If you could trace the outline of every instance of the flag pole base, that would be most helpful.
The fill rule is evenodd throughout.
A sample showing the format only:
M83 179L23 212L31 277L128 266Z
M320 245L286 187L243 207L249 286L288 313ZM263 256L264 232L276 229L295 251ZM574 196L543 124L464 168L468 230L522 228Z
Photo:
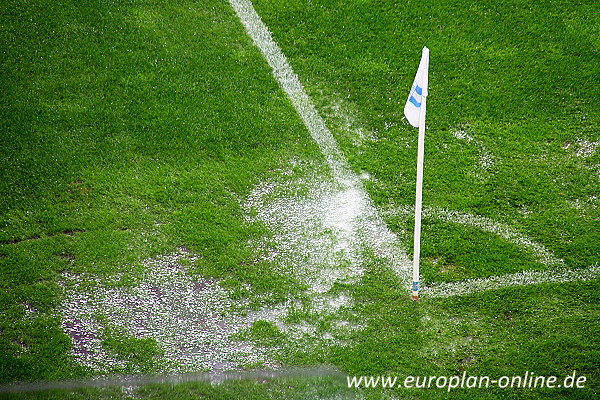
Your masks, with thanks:
M412 287L411 300L416 301L419 299L419 282L417 281L413 281L412 283Z

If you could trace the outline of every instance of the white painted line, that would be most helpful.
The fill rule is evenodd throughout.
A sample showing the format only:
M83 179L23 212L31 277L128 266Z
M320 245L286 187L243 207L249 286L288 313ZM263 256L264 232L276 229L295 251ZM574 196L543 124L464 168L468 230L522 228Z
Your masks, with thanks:
M341 185L342 189L330 205L332 209L351 210L344 215L346 219L340 219L336 222L345 225L335 227L349 238L354 233L369 232L363 236L366 243L380 256L389 260L390 267L403 277L410 268L410 261L401 247L398 237L389 229L381 218L365 190L359 177L352 172L333 136L326 126L280 48L273 39L270 32L257 13L249 0L230 0L230 3L255 44L260 50L273 71L273 75L289 98L292 104L326 159L336 183Z
M495 234L517 245L536 256L538 262L554 269L543 271L535 271L529 270L505 275L486 278L469 279L450 283L444 283L425 285L422 292L427 297L443 297L465 295L483 291L498 289L514 286L522 286L548 282L586 281L600 277L600 266L594 265L580 269L565 269L564 261L558 258L541 244L533 241L506 224L500 223L489 218L435 207L427 207L422 211L425 217L478 228L483 231ZM410 217L414 210L408 206L404 206L385 211L389 214Z
M595 279L600 277L600 265L593 265L588 267L574 270L562 269L547 271L524 271L506 275L487 278L471 279L457 282L437 284L423 288L422 292L424 297L445 297L466 295L479 292L509 287L530 285L551 282L561 282L584 281Z
M228 0L250 36L273 70L273 75L287 95L329 164L336 181L344 185L347 190L355 192L354 198L362 199L363 203L353 212L354 216L349 223L355 225L358 219L361 226L352 228L371 233L380 239L367 241L377 253L391 260L398 260L398 253L395 258L392 253L400 245L397 236L389 230L370 200L359 179L350 169L334 138L323 121L277 43L273 40L272 35L255 10L249 0ZM447 221L475 227L498 235L532 252L542 264L558 268L551 271L527 271L491 278L468 280L450 284L441 284L427 288L424 292L433 297L460 295L504 287L547 282L560 282L572 280L589 280L600 276L598 265L578 270L565 270L563 261L555 256L542 245L527 238L509 226L484 217L436 208L429 208L424 211L424 216L433 216ZM395 261L393 267L401 279L408 278L407 272L411 269L410 261L403 251L400 262ZM408 209L399 208L396 212L407 213ZM344 207L343 201L338 205Z
M335 140L317 111L279 46L273 39L270 32L257 13L249 0L230 0L230 3L255 44L260 50L273 71L273 75L287 95L315 141L325 156L335 176L344 179L356 179L349 167L345 158L339 149Z
M558 258L541 244L534 241L526 237L516 229L506 224L495 221L493 219L472 214L435 207L425 207L423 210L423 217L442 220L442 221L475 227L483 231L495 234L525 249L533 254L537 259L537 261L547 266L564 267L564 261ZM403 206L384 212L396 215L402 215L408 217L412 216L414 212L414 208L407 206Z

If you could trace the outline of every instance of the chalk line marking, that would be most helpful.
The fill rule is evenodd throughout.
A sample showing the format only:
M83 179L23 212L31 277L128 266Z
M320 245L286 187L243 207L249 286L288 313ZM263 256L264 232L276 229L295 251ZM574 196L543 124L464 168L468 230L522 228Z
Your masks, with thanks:
M531 252L541 264L548 266L564 267L564 261L558 258L541 244L534 241L526 237L515 229L506 224L495 221L493 219L468 213L460 212L437 207L424 207L422 217L441 220L445 222L461 224L462 225L475 227L483 231L495 234ZM407 217L413 216L414 208L407 206L401 206L384 212L389 215L401 215Z
M297 76L293 71L281 49L273 39L269 30L248 0L229 0L232 6L249 35L260 50L273 71L273 75L289 98L293 106L326 159L335 182L340 188L338 192L331 195L338 197L328 204L332 210L336 208L350 210L337 220L339 226L334 226L335 230L343 233L346 238L359 236L381 257L388 260L391 268L401 277L408 276L411 264L405 252L401 247L399 239L387 226L372 203L358 176L352 172L334 137L328 129L303 87ZM362 274L361 266L354 266L357 274ZM368 231L368 235L360 234Z
M442 297L466 295L478 292L516 286L523 286L548 282L565 282L578 280L583 281L591 280L600 277L600 266L594 265L579 269L567 269L563 260L558 258L541 244L533 241L506 224L500 223L486 217L434 207L427 207L423 209L423 217L437 219L447 222L475 227L487 232L495 234L511 242L532 253L541 264L555 268L547 271L536 271L528 270L510 274L485 278L470 279L449 283L440 283L423 286L423 294L427 297ZM385 211L385 214L391 215L412 216L413 209L406 205Z
M298 77L294 72L278 44L274 41L270 32L257 13L249 0L229 0L230 3L255 44L261 51L272 70L275 78L287 95L315 141L325 156L335 177L342 181L348 180L358 181L350 169L345 158L339 149L337 143L314 106L310 98L306 93Z
M355 213L356 217L363 212L369 215L367 231L379 232L379 240L371 244L378 253L386 255L399 243L397 236L389 230L373 205L360 180L350 169L334 138L303 88L297 76L293 71L281 49L273 39L269 30L257 13L249 0L228 0L248 33L271 67L275 78L287 95L315 141L326 158L335 180L358 193L365 203ZM548 282L560 282L570 280L589 280L600 276L598 265L578 270L568 270L564 268L564 262L556 257L542 245L522 236L515 230L505 224L500 224L488 218L457 212L438 209L429 209L425 214L429 213L449 222L454 222L475 227L496 234L533 252L543 265L559 267L552 271L526 271L497 277L468 280L456 283L432 286L428 288L430 296L435 297L466 294L484 290L498 289L503 287ZM396 272L402 279L410 271L411 263L406 254L402 253L402 262L393 266Z
M524 286L543 283L552 283L593 280L600 277L600 266L596 264L585 268L572 270L561 268L556 270L540 271L534 271L528 270L506 275L487 278L470 279L457 282L447 283L443 283L427 286L423 290L424 297L439 297L460 296L485 291L517 286Z

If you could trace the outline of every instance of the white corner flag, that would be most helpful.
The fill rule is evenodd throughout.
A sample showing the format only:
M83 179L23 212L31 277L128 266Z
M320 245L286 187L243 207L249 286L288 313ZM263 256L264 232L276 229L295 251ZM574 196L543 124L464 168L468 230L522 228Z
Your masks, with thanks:
M421 225L422 191L424 151L425 122L426 106L426 98L428 94L429 49L425 46L422 51L422 57L411 89L404 110L404 114L411 125L419 128L417 160L416 195L415 210L414 245L413 268L412 291L411 296L412 300L418 300L419 282L420 241Z
M420 125L421 110L425 111L425 106L423 103L424 98L428 95L428 76L429 54L429 49L425 46L422 51L422 57L411 89L404 109L404 113L410 124L414 127L419 127Z

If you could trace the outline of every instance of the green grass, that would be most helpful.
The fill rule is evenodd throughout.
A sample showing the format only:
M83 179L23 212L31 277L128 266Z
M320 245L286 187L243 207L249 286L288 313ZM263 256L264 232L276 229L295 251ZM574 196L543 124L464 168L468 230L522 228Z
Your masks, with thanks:
M257 0L255 6L325 118L357 174L366 171L374 178L365 184L378 207L413 206L417 131L402 121L402 109L417 66L421 47L426 44L431 50L430 79L425 156L424 205L478 215L508 224L546 247L573 269L598 263L600 220L597 206L599 153L583 154L582 141L597 142L599 125L598 90L598 21L596 5L570 2L476 2L469 5L459 2L384 2L294 1L277 2ZM518 374L528 368L544 371L588 370L597 392L597 368L592 361L598 350L598 332L591 321L598 316L597 284L546 284L520 289L507 289L464 298L424 301L416 308L401 304L402 293L389 292L394 280L368 273L359 290L367 294L369 309L360 311L361 316L381 315L370 321L350 354L343 350L336 361L353 374L410 374L418 371L435 375L460 373ZM500 237L471 227L425 218L422 240L423 276L426 281L440 282L502 274L529 269L545 269L532 255ZM592 396L590 392L499 393L477 393L492 398ZM412 222L387 213L389 226L397 231L411 252ZM356 141L356 130L371 132L379 140ZM331 103L352 116L351 124L341 122ZM440 391L416 396L443 398ZM587 207L572 206L585 198ZM457 139L464 134L472 139Z
M53 1L4 1L0 7L0 91L0 316L0 382L64 379L89 374L69 356L70 342L51 313L61 301L60 272L85 272L109 277L148 258L184 247L200 257L190 269L198 275L219 278L241 298L245 284L252 284L251 296L269 292L274 303L302 294L302 284L267 262L256 262L247 241L269 233L262 226L246 222L240 203L256 183L295 156L321 162L323 158L226 1L97 1L56 5ZM599 9L593 1L450 1L255 1L256 7L338 141L353 170L373 176L365 185L376 205L384 210L413 205L417 131L403 122L402 111L423 44L431 49L430 92L428 104L424 191L424 205L474 214L507 224L553 252L570 268L586 267L600 261L599 151L587 148L599 139ZM502 289L468 296L407 302L404 286L375 257L358 284L334 286L334 292L348 293L354 303L334 318L305 309L292 310L289 323L312 322L325 335L342 319L365 327L350 333L346 344L296 343L267 321L257 321L239 337L276 348L283 365L333 364L349 375L487 375L494 377L524 374L567 376L574 370L588 378L586 390L479 390L476 398L594 398L598 392L600 346L598 280ZM545 267L528 252L498 236L472 227L424 218L422 275L427 282L455 281ZM154 385L138 389L143 398L322 398L351 395L338 380L289 378L265 382L243 381L214 386L206 384ZM129 337L116 330L106 333L105 348L152 372L152 358L160 353L152 341ZM19 394L13 398L94 398L125 397L119 388ZM363 389L357 393L368 399L383 397L438 399L447 396L444 390ZM411 252L412 221L385 212L386 221ZM378 138L356 142L358 127ZM332 104L352 117L350 130ZM454 398L473 398L473 391L454 391ZM28 318L30 307L42 317Z
M24 305L48 312L61 300L56 280L62 271L112 274L149 256L171 252L181 245L202 257L193 267L197 272L225 279L233 289L246 282L284 297L298 289L295 280L268 273L269 265L249 263L248 239L264 233L264 229L244 222L240 202L261 176L291 156L303 155L318 159L318 152L261 58L226 4L216 1L208 3L179 2L170 6L160 2L98 2L62 5L41 1L32 2L10 1L1 5L1 40L4 48L1 104L0 255L1 298L0 337L4 362L0 368L0 380L58 378L81 372L68 361L68 339L63 335L56 320L48 321L48 331L13 324L24 316ZM13 357L22 339L29 352L21 358ZM50 353L48 341L57 341Z
M335 1L309 2L298 1L266 2L258 0L256 7L311 96L328 120L327 106L333 101L343 101L346 109L356 111L360 125L380 139L357 146L352 143L353 135L335 128L335 116L330 117L333 132L356 172L367 171L379 182L366 185L375 203L384 208L388 203L414 205L414 177L416 173L416 130L402 122L402 112L423 45L431 50L430 82L425 149L424 205L472 213L509 223L563 258L572 267L587 266L597 261L599 233L597 204L583 213L572 206L574 201L595 198L598 191L598 152L586 157L575 156L578 140L597 141L599 110L595 101L598 96L598 35L580 33L579 26L597 32L598 20L593 5L566 1L510 2L478 1L469 5L457 1L392 3L383 1L371 1L358 4ZM424 232L423 243L443 241L446 229ZM462 131L475 139L471 142L457 140L451 132ZM483 168L478 159L487 152L492 162ZM425 250L425 256L435 256L438 249Z

